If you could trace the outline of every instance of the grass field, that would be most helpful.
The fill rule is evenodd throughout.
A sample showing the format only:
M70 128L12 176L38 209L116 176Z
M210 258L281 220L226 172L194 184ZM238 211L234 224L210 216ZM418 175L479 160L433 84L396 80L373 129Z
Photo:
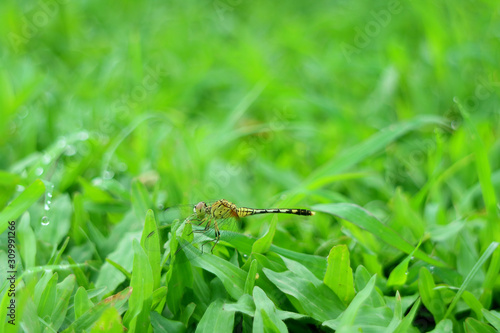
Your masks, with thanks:
M492 0L362 2L358 1L260 2L243 0L177 1L121 1L110 3L76 0L0 1L0 280L0 332L224 332L499 332L500 322L500 4ZM262 208L307 208L316 212L315 216L267 215L243 218L234 230L224 230L214 250L191 241L190 225L170 218L164 208L225 198L239 206Z

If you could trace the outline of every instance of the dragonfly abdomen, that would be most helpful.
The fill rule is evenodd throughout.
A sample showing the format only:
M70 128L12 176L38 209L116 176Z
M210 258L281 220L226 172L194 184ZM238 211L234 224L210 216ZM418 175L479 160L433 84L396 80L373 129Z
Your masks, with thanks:
M307 216L314 215L314 212L311 211L306 209L255 209L243 207L244 208L239 208L237 211L239 217L243 217L251 215L260 214L270 214L274 213L291 214Z

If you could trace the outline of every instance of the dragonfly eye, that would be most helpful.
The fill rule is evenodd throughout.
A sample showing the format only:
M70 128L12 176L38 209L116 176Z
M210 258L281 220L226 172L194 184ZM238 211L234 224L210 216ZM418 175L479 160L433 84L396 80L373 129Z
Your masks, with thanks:
M200 203L196 204L193 210L198 216L199 217L203 217L205 214L205 208L207 207L205 202L198 202Z

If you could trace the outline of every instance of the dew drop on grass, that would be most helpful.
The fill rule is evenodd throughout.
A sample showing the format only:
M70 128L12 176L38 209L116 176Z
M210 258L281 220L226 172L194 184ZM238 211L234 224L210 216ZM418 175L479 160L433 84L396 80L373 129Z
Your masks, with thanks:
M43 216L41 220L41 224L44 226L48 225L50 222L48 216Z
M77 151L76 152L76 148L72 145L68 145L66 148L66 149L64 153L67 156L71 156L75 155Z
M54 185L50 183L47 183L46 186L45 198L44 207L45 214L48 214L50 210L52 202L53 191L54 189ZM42 218L41 224L45 226L49 224L49 219L47 215L44 215Z
M84 141L88 139L89 137L89 136L88 132L84 131L82 131L78 133L78 138L80 141Z
M39 167L35 169L35 175L38 176L42 175L44 171L45 170L41 167Z
M61 137L58 141L57 143L58 147L63 148L67 145L67 141L65 137Z
M112 179L114 176L114 172L112 171L104 171L103 175L103 179Z
M25 190L25 187L21 185L17 185L16 187L16 191L19 192L21 192Z
M47 165L48 164L50 163L52 159L50 155L46 153L45 153L42 158L42 163Z

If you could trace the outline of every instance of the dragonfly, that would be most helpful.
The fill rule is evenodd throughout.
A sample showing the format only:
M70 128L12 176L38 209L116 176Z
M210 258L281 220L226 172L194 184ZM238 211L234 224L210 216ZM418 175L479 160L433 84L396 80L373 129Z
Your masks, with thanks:
M201 229L193 229L191 233L205 233L211 230L214 230L214 238L203 243L202 250L204 245L209 242L214 242L211 251L211 253L219 241L221 237L220 227L231 219L238 220L241 218L253 215L262 214L291 214L305 216L310 216L315 215L315 212L306 209L286 208L276 208L260 209L245 207L239 207L225 199L221 199L211 203L207 203L203 201L196 204L192 209L192 213L184 221L197 226L201 226Z

